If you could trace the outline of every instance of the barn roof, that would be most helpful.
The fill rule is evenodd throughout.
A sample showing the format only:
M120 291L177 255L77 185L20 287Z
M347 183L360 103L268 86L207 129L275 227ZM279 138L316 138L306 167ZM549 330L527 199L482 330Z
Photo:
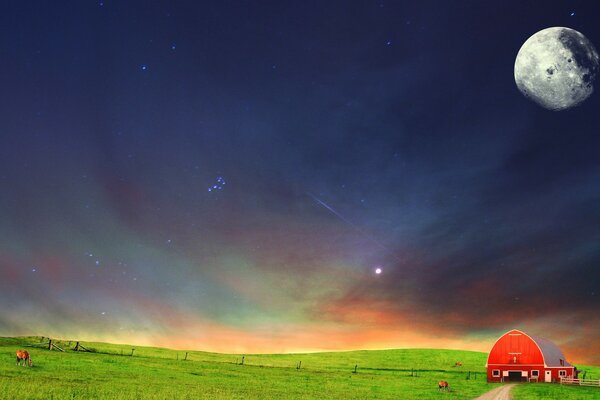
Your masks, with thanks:
M500 337L493 346L488 356L488 361L486 365L492 364L496 365L505 364L512 364L512 355L520 354L522 358L520 362L536 364L544 364L548 367L572 367L572 365L566 361L564 354L554 343L547 339L530 335L517 329L513 329ZM518 340L515 342L512 338L519 337L528 338L525 342ZM535 350L526 344L531 343ZM511 353L517 351L519 353Z
M553 367L566 366L570 368L571 364L567 362L564 355L560 349L552 342L544 338L527 335L533 340L534 340L539 347L543 355L545 363L548 367ZM561 359L564 362L561 365Z

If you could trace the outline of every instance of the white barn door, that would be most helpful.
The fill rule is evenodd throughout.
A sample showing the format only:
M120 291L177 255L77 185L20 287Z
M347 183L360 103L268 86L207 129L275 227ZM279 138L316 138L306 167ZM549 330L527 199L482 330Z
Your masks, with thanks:
M547 370L545 372L545 382L550 383L551 381L551 371Z

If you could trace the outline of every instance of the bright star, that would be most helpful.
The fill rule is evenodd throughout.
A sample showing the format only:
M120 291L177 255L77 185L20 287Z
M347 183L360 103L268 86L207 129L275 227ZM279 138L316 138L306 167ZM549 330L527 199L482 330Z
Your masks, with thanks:
M377 274L381 274L382 273L382 269L378 267L378 268L375 269L375 273Z

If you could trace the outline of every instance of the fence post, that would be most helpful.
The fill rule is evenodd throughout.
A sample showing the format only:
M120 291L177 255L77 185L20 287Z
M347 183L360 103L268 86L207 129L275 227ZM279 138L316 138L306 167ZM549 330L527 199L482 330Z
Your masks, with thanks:
M185 356L184 361L186 361L188 356L188 352L186 352Z
M51 350L52 350L52 339L49 339L48 349Z
M357 369L358 365L356 363L353 373L357 374L355 373L357 373Z
M132 348L132 350L130 356L133 356L133 354L135 350L135 348Z

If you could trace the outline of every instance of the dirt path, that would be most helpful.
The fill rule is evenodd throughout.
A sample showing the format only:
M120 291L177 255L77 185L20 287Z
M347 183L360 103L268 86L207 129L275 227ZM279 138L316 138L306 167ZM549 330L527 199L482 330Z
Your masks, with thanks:
M510 400L511 398L510 392L514 384L508 384L494 389L475 399L476 400Z

